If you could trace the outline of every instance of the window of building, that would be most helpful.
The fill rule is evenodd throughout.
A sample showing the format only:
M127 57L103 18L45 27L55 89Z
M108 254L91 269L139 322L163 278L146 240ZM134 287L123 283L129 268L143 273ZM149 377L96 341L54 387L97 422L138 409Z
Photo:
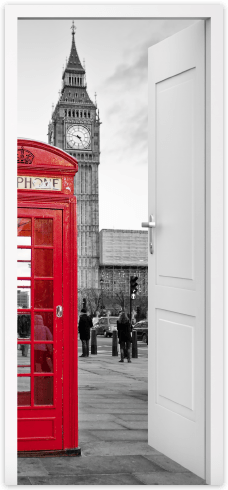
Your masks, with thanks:
M89 158L89 160L92 160L92 155L90 153Z
M80 116L82 119L83 115L83 112L81 110L80 112Z
M67 116L67 110L65 108L65 116Z
M76 91L75 96L78 97L78 93Z
M83 92L82 97L85 97L85 94Z
M72 99L73 104L74 103L74 99Z
M76 116L78 119L79 115L79 111L76 111Z
M75 117L75 113L74 109L72 113L73 117Z
M66 97L65 101L67 102L68 99Z
M68 96L69 94L69 98L71 96L71 92L69 92Z
M90 111L88 111L88 118L90 118Z
M85 110L84 112L84 118L88 117L87 116L87 114Z
M71 110L69 110L68 113L68 117L71 117Z

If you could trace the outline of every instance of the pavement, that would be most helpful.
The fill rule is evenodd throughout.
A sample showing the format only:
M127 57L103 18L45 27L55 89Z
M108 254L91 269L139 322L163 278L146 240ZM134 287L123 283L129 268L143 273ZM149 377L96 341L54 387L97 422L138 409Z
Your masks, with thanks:
M18 485L205 485L203 480L157 451L147 444L147 422L148 418L147 397L147 357L133 358L131 363L119 363L119 358L108 355L95 355L88 358L79 358L79 445L81 449L81 456L73 457L18 458Z

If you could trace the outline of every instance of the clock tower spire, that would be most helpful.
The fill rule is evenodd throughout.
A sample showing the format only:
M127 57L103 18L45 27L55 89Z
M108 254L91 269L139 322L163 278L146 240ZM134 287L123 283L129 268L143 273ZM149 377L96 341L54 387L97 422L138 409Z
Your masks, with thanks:
M87 91L86 76L85 69L82 65L76 48L75 39L76 27L73 20L71 28L72 32L72 41L70 55L63 70L62 79L62 86L57 104L54 109L48 128L48 143L64 150L77 159L79 167L75 180L74 192L77 197L77 219L78 241L78 278L79 306L81 306L80 296L86 295L86 290L99 289L98 279L99 263L99 206L98 183L98 166L100 162L100 121L96 104L90 98Z

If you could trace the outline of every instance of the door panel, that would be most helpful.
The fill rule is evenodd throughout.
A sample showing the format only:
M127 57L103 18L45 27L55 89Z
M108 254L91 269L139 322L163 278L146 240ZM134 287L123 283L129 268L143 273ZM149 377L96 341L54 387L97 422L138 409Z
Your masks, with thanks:
M62 324L62 318L56 318L56 305L62 305L62 212L55 210L26 209L20 208L18 214L18 289L17 293L18 311L18 450L30 451L35 450L47 450L62 449Z
M156 225L154 232L154 254L149 254L149 425L149 444L203 478L205 477L205 40L204 21L195 24L149 49L149 215L154 214Z

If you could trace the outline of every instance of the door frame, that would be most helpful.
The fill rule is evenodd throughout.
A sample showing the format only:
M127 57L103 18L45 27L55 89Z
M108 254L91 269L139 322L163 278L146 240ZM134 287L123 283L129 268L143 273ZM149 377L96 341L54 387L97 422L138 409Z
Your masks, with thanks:
M62 451L78 447L78 360L74 353L78 351L78 341L77 330L74 329L77 324L77 279L76 256L77 243L76 230L76 200L75 196L57 196L53 202L52 194L46 193L44 202L40 201L39 195L33 198L33 202L26 191L22 191L18 202L18 209L25 208L41 210L58 210L62 211L62 304L63 308L62 327L62 435Z
M223 227L222 212L222 137L219 133L222 129L222 113L219 112L222 106L222 100L215 90L221 90L222 86L213 87L211 80L212 72L215 76L215 64L221 69L220 76L222 71L222 64L217 62L218 48L222 49L222 32L220 33L219 46L217 37L215 42L215 36L219 37L217 28L222 28L220 15L212 18L214 31L211 31L211 17L205 19L206 33L206 146L206 260L206 272L206 309L205 313L206 323L206 377L205 382L206 400L206 482L210 485L223 485L223 423L222 419L223 411L223 386L222 382L223 366L222 352L223 342L222 293L223 289L222 278L223 265L222 260L222 231ZM216 82L219 80L216 75ZM217 103L221 101L221 106Z

